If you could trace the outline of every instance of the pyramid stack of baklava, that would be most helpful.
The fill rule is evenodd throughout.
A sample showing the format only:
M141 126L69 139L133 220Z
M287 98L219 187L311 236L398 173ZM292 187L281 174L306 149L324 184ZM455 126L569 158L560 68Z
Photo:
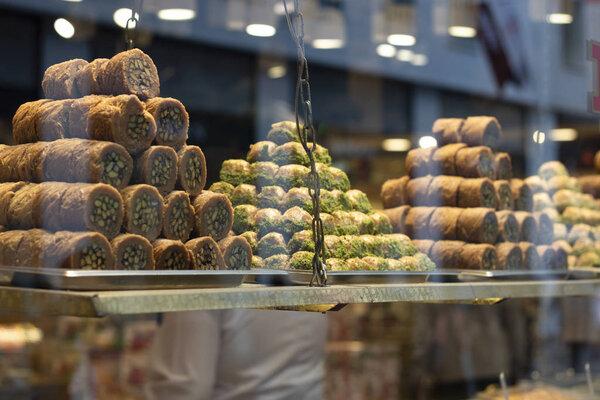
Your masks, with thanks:
M312 230L313 203L308 188L312 183L309 158L299 139L295 122L284 121L272 125L266 140L252 144L245 160L228 160L223 162L220 174L221 181L210 186L210 192L226 195L234 206L233 232L248 239L254 253L253 267L304 269L311 269L314 255L314 242ZM373 212L366 194L358 190L351 190L348 176L339 169L331 166L331 158L326 148L317 145L313 154L321 185L320 204L320 216L323 222L323 226L328 268L333 271L350 270L429 270L435 267L425 254L420 253L405 234L393 234L389 220L383 213Z
M217 269L246 267L249 262L231 262L238 259L222 256L239 251L243 238L228 238L232 223L232 207L226 196L203 192L206 178L206 166L203 153L199 147L186 145L189 122L185 107L176 99L159 97L160 87L157 70L151 58L136 48L116 55L110 59L97 59L91 62L75 59L51 66L45 72L42 85L46 99L22 104L13 117L13 134L17 146L0 146L0 210L0 265L86 269Z
M566 268L566 254L560 249L552 248L553 228L551 219L544 212L532 212L533 203L532 194L521 180L513 179L511 160L509 154L494 151L501 134L501 128L496 118L487 116L476 116L465 119L453 118L438 119L434 122L432 131L440 147L419 148L409 151L406 158L407 177L385 181L381 194L385 213L389 216L395 232L404 233L410 236L419 249L433 260L438 268L491 270L498 269L521 269Z

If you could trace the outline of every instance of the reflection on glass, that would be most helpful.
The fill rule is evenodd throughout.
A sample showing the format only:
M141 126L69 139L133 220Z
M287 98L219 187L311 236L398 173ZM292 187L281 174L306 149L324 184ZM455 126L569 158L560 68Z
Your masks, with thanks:
M132 14L132 10L129 8L120 8L115 11L113 15L113 19L114 21L119 27L124 28L126 27L128 19L131 18ZM135 18L139 20L139 14L135 12ZM129 25L135 26L135 22L133 22Z
M163 9L158 11L157 15L159 19L171 21L181 21L193 19L196 15L194 10L190 9L176 8L170 9Z
M55 20L54 24L54 28L57 33L62 37L66 39L69 39L73 37L75 33L75 29L73 25L67 20L63 18L60 18Z

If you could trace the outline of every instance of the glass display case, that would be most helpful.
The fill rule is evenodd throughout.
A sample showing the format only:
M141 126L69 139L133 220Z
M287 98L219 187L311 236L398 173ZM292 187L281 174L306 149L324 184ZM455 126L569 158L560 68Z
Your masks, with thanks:
M0 1L0 220L0 394L28 398L107 398L546 399L589 399L598 397L600 256L600 79L600 4L581 0L43 0Z

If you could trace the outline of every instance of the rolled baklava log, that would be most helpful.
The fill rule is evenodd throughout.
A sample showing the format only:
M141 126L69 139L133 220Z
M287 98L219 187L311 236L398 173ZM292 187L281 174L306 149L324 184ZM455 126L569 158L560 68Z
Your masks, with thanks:
M413 178L425 176L429 174L438 175L437 168L433 168L432 157L437 147L430 147L428 148L418 148L410 150L407 154L405 164L408 175Z
M487 146L495 149L501 134L501 128L499 123L495 117L487 116L471 116L466 119L460 130L461 141L471 146Z
M13 198L18 190L27 185L26 182L12 182L8 183L0 183L0 225L6 228L10 227L9 218L9 207Z
M157 97L146 100L146 109L154 118L157 127L155 140L158 145L169 146L177 150L184 146L188 137L189 120L189 116L183 104L179 101L173 98L162 98Z
M194 226L194 210L191 204L189 196L185 191L173 191L164 198L164 216L162 232L163 236L168 239L175 240L187 241Z
M192 196L199 195L205 187L207 172L205 157L199 146L185 146L177 152L177 187L185 191ZM233 185L230 181L223 179L224 170L227 171L226 164L232 161L239 161L237 160L228 160L223 163L223 168L221 171L221 179ZM243 173L250 175L250 171L249 164L244 161L243 168ZM252 183L251 177L246 177L242 179L248 183ZM238 181L238 178L232 181ZM239 182L234 185L237 186Z
M408 199L406 186L410 178L408 176L404 176L397 179L391 179L384 182L381 189L381 193L382 205L386 209L408 204Z
M278 165L272 162L266 161L262 161L251 164L252 174L255 180L255 186L259 189L266 186L273 186L275 183L275 178L279 169Z
M252 252L249 244L243 237L237 236L230 236L218 242L220 248L226 265L230 270L247 270L251 268L252 262Z
M68 137L69 111L71 104L74 100L37 100L37 101L25 103L18 108L12 120L12 131L14 140L17 144L30 143L41 141L52 141Z
M546 269L549 270L554 269L555 261L555 252L552 246L544 245L536 246L536 250L540 259L542 269Z
M504 152L499 152L494 155L495 177L496 180L508 180L512 179L512 165L511 158L509 154Z
M537 232L538 232L537 239L534 243L544 244L548 245L552 244L554 238L553 233L554 229L552 220L550 218L546 213L542 212L533 212L532 216L536 222Z
M43 181L105 183L120 189L128 185L132 177L133 161L131 157L121 145L115 143L77 139L65 139L46 144L42 165Z
M519 225L519 232L520 230L519 240L523 242L537 243L538 232L536 220L534 218L531 213L524 211L517 211L513 213Z
M257 190L255 186L246 184L241 184L235 188L229 197L231 202L234 207L238 205L244 204L257 205L258 202L257 197Z
M70 138L75 138L88 139L93 137L93 122L89 117L91 109L107 98L107 96L97 95L91 95L76 99L75 98L72 102L69 109L68 120L68 134Z
M413 245L418 249L418 251L428 256L430 255L430 252L435 242L436 241L424 239L426 240L420 240L416 239L418 240L412 240Z
M152 146L139 155L135 160L135 167L132 182L137 183L150 185L156 187L163 196L174 190L177 179L177 167L178 161L177 154L171 147L163 146Z
M456 166L456 156L458 151L462 149L468 147L462 143L455 143L453 144L449 144L436 149L432 156L432 164L435 165L435 169L442 175L452 176L459 175Z
M28 235L32 231L22 230L12 230L0 233L0 243L3 243L0 247L0 265L7 266L22 266L17 261L18 248L25 235ZM40 263L34 264L33 262L28 266L38 266Z
M46 69L42 82L42 87L44 92L44 96L48 99L66 99L79 97L80 94L75 83L75 75L89 63L85 60L81 59L74 59L52 65Z
M406 225L406 217L411 207L409 206L398 206L400 207L390 208L381 211L389 218L391 223L393 232L398 233L409 234Z
M498 258L498 270L517 270L522 269L523 263L523 256L521 248L518 243L514 243L505 242L496 244L496 250Z
M216 242L211 237L200 237L188 241L184 244L191 254L193 269L200 270L222 270L226 269L225 264L221 250Z
M73 79L78 96L85 96L95 94L101 94L102 92L100 88L98 80L100 72L104 65L104 64L110 60L106 58L98 58L87 64L86 64L73 75Z
M431 175L426 176L412 179L407 182L406 189L407 196L408 202L411 206L426 206L431 204L428 195L429 186L433 179Z
M112 240L111 244L116 260L116 269L121 270L154 270L153 246L147 239L142 236L133 234L120 234Z
M250 145L250 146L246 159L249 163L261 162L272 161L273 152L277 146L277 144L271 141L260 141Z
M537 270L541 269L541 260L536 249L536 246L531 243L527 242L518 242L519 246L521 249L523 257L523 265L524 269L531 270Z
M153 254L156 270L185 270L192 269L192 257L190 252L186 246L181 241L165 239L158 239L152 242L153 248Z
M261 192L257 195L257 203L260 208L270 208L283 209L285 202L285 197L286 193L285 190L278 186L268 186L262 188Z
M123 221L124 230L129 233L137 234L145 237L151 241L157 238L162 230L164 214L164 200L156 188L148 185L140 184L126 187L121 193L125 207L125 217Z
M160 82L156 67L150 57L138 49L132 49L117 54L102 66L99 72L98 79L99 86L102 93L115 95L124 94L130 94L135 95L143 100L158 96L160 92Z
M495 208L499 210L512 210L514 205L513 196L510 185L509 181L503 180L492 181L495 189Z
M257 251L258 255L264 259L277 254L287 254L288 252L285 238L281 233L275 232L270 232L264 236L258 241L257 246Z
M493 270L497 269L498 261L497 253L495 247L489 244L474 244L466 243L460 249L456 258L456 268L460 269L477 270Z
M39 268L43 266L48 267L60 268L62 261L57 264L56 260L49 259L48 262L44 262L45 249L54 244L54 239L53 234L40 229L32 229L23 231L12 231L11 240L8 241L6 251L11 254L0 255L0 259L7 263L1 265L21 266ZM0 237L0 243L5 244Z
M156 135L156 124L151 114L145 111L143 103L134 95L120 95L113 97L106 97L91 107L87 116L88 120L87 125L86 137L90 139L109 141L119 143L131 154L138 154L149 148Z
M495 243L498 233L498 221L494 210L486 208L469 208L464 210L460 214L457 221L457 239L473 243Z
M440 207L435 209L430 218L429 223L429 238L435 240L439 239L452 240L457 240L457 229L458 219L463 210L461 208L447 207Z
M430 219L435 209L432 207L412 207L408 212L405 219L405 222L407 233L411 238L418 239L429 239L429 227Z
M530 186L521 179L512 179L510 183L516 210L517 209L523 211L531 211L533 208L533 192Z
M512 211L506 210L502 211L497 211L496 215L498 222L498 233L497 242L518 242L520 239L520 227L519 223L514 215Z
M474 207L496 208L496 191L493 182L487 178L473 178L471 179L465 179L461 181L458 193L458 206L463 208Z
M103 235L93 232L66 232L64 231L55 233L45 242L43 252L43 266L70 269L101 270L111 270L115 268L115 258L109 242Z
M538 174L543 180L548 180L555 176L570 176L565 166L561 162L557 161L550 161L542 164L538 169Z
M458 197L459 187L464 178L453 176L437 176L432 179L429 185L427 193L428 202L432 205L437 206L441 206L456 207L458 204Z
M429 256L439 269L457 269L462 267L457 264L457 258L465 243L461 241L449 240L442 240L434 243L429 252Z
M439 146L454 143L460 142L460 132L462 127L464 123L464 119L458 118L440 118L435 120L432 128L432 133L437 142Z
M581 187L583 192L591 195L595 198L600 198L600 175L591 175L589 176L583 176L578 178Z
M353 211L361 212L366 214L371 213L372 209L371 205L366 194L359 190L350 190L345 193L351 205Z
M297 142L288 142L278 146L273 150L272 155L272 162L280 166L290 164L297 164L305 166L310 166L309 158L306 152L301 144Z
M40 182L44 180L43 174L44 170L43 162L48 145L56 142L39 142L13 146L4 146L0 147L0 182L16 182L20 181L33 182Z
M274 142L279 145L289 142L299 142L300 140L298 134L297 126L295 121L283 121L272 124L270 129L267 135L267 140ZM302 132L303 127L300 123L299 127Z
M218 241L226 237L231 229L233 222L233 209L230 201L225 195L204 191L194 199L193 206L195 210L195 225L198 236L209 236Z
M483 177L493 179L494 177L494 166L493 155L489 147L483 146L479 146L477 147L468 147L460 149L456 152L455 163L456 174L466 178L479 178Z
M291 188L285 195L283 199L282 208L287 209L291 208L296 206L301 208L310 213L314 212L313 211L313 204L312 199L309 193L308 188Z
M552 265L552 269L559 270L567 269L568 267L568 254L561 246L557 244L553 244L552 247L553 248L555 253L554 264Z

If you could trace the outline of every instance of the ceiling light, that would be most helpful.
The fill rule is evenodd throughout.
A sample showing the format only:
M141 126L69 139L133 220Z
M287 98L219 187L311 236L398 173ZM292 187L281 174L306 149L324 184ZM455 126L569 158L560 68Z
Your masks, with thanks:
M283 77L286 75L287 71L286 67L283 65L278 65L270 67L267 71L267 76L272 79L278 79Z
M179 21L190 20L194 18L196 14L194 10L190 9L178 8L173 8L171 9L163 9L158 11L157 15L159 19L170 21Z
M277 15L284 16L285 14L285 10L284 6L283 1L277 1L273 8L273 12ZM294 10L294 6L293 1L286 1L287 9L291 16L292 13L293 15Z
M114 21L118 26L122 28L126 28L127 22L132 16L132 10L128 8L123 8L116 10L113 15L113 19ZM138 21L139 19L139 14L135 12L135 17ZM130 28L136 27L135 26L135 22L134 22L130 24Z
M82 0L62 0L66 2L71 2L76 3L84 1Z
M397 58L399 61L406 62L410 62L413 60L414 56L414 52L410 50L404 49L403 50L399 50L397 54Z
M392 34L387 37L388 44L389 43L398 46L412 46L416 43L416 39L415 36L406 34Z
M572 23L573 19L572 15L565 13L551 13L546 16L546 19L548 23L555 24L568 24Z
M433 147L437 146L437 141L434 137L430 136L424 136L419 139L419 146L422 148L426 148Z
M396 54L396 49L394 46L387 44L381 44L377 46L376 51L379 56L386 58L391 58L395 56Z
M411 62L413 65L418 66L424 66L428 64L428 56L424 54L414 54L414 56Z
M392 138L383 140L382 145L383 150L391 152L403 152L408 151L411 147L411 142L409 139L401 138Z
M330 39L322 38L320 39L314 39L311 44L313 48L318 49L336 49L340 48L344 46L344 41L341 39Z
M259 37L271 37L275 35L276 31L275 27L265 24L251 24L246 27L246 33L249 35Z
M75 29L73 25L67 20L63 18L60 18L55 20L54 24L54 28L57 33L57 34L66 39L69 39L73 37L75 33Z
M450 26L448 30L448 32L451 36L461 38L472 38L476 36L477 32L475 28L468 26Z
M539 144L543 144L545 141L546 136L544 132L537 130L533 133L532 137L534 142Z
M577 130L570 128L562 128L558 129L552 129L550 132L550 137L552 141L560 141L564 142L569 141L575 141L578 136Z

